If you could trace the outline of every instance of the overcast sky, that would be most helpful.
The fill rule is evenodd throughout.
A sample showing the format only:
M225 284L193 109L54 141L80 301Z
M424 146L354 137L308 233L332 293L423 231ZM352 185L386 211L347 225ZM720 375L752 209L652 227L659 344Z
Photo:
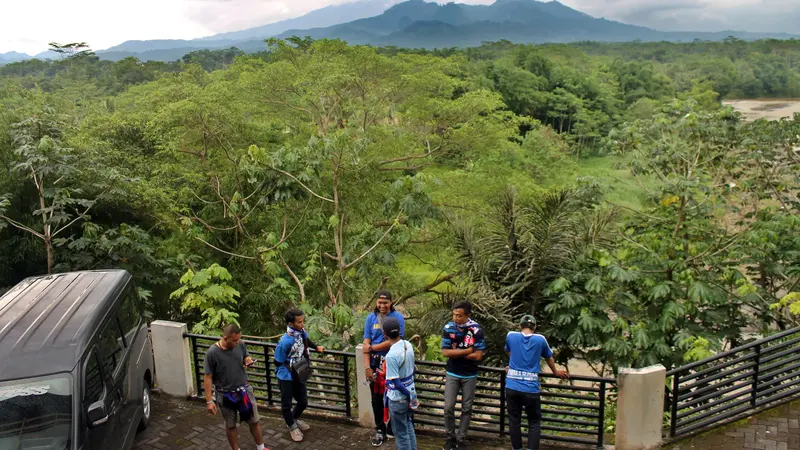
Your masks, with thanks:
M12 50L34 54L46 49L49 42L87 41L94 49L104 49L127 40L140 39L188 39L261 25L297 16L327 5L343 3L350 0L59 0L0 0L0 53ZM716 31L726 29L800 33L800 0L561 0L566 4L591 15L664 30ZM463 0L464 3L490 3L494 0ZM374 0L394 3L398 0Z

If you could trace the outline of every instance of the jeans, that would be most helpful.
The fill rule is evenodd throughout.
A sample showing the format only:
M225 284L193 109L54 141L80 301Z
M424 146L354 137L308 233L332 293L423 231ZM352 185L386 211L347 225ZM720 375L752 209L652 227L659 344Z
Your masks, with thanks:
M445 388L445 404L444 408L445 418L445 426L448 440L454 443L459 443L464 441L466 437L470 422L472 413L472 407L475 397L477 382L477 377L473 378L457 378L447 373ZM456 430L455 408L459 391L462 397L460 421L458 430Z
M521 418L523 409L525 410L528 422L528 449L533 450L539 450L540 439L541 405L540 394L526 393L510 389L506 389L506 396L509 421L509 426L513 449L522 449L521 424Z
M307 399L307 389L305 384L294 380L279 380L281 396L281 405L282 415L287 426L291 429L297 428L296 420L299 419L308 404ZM293 398L297 403L292 411L292 402Z
M416 450L417 446L413 422L413 410L410 409L407 400L401 401L390 401L389 406L391 422L393 425L393 430L396 440L396 444L397 450Z

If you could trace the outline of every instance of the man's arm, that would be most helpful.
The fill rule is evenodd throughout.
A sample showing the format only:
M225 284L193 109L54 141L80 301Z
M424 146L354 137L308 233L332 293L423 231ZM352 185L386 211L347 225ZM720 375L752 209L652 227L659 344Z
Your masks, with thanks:
M473 352L465 357L465 359L473 361L477 361L479 362L483 359L484 354L483 350L474 350L474 348L473 347Z
M391 347L391 342L387 340L386 341L373 345L370 346L372 352L377 352L388 351Z
M443 356L450 358L464 358L473 353L473 347L468 348L459 350L450 348L443 348L442 351Z
M553 374L560 378L565 378L563 379L569 378L569 374L565 371L559 370L556 367L555 362L553 357L551 356L546 359L546 361L550 369Z
M216 405L213 400L212 375L208 374L204 374L204 395L205 395L207 411L210 413L215 414L217 413L217 409Z

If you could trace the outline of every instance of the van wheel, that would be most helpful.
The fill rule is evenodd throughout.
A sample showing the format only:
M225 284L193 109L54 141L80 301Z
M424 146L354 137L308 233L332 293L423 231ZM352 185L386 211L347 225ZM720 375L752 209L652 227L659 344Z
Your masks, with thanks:
M144 385L142 391L142 399L143 403L142 408L142 416L140 422L138 426L138 430L141 431L145 429L149 426L151 418L152 411L151 394L149 383L144 379Z

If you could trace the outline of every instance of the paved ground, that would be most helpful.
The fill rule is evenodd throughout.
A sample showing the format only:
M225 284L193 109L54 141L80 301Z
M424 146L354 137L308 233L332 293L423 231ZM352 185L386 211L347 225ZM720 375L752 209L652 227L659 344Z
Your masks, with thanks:
M229 448L226 440L221 417L208 415L205 411L203 403L170 399L154 395L153 406L153 419L149 428L137 436L134 450L225 450ZM290 441L286 427L278 413L270 410L266 411L260 410L262 429L266 446L272 450L293 450L297 449L320 450L371 449L370 440L370 430L339 422L307 419L312 429L306 433L306 440L300 444ZM442 437L418 435L418 450L441 450ZM512 447L506 441L498 439L491 442L485 441L475 442L470 445L470 449L496 450L506 450ZM252 437L246 427L240 427L240 446L242 450L252 450L256 448ZM396 448L391 441L380 448L389 450ZM541 450L556 449L556 447L543 446Z
M769 450L800 450L800 402L796 402L763 413L759 415L710 433L676 443L664 446L664 450L733 450L746 449Z

